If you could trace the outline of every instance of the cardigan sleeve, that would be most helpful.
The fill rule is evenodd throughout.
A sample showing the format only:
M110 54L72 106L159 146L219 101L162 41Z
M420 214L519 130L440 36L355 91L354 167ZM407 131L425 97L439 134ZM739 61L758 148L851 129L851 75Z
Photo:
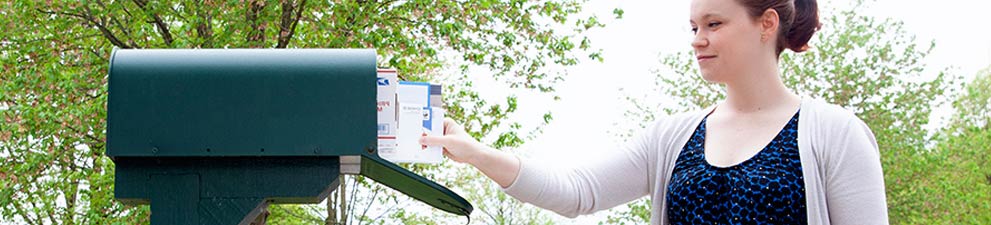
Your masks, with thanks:
M888 224L884 181L878 146L875 137L867 125L850 112L846 118L846 123L839 122L829 134L832 138L828 138L826 149L827 155L824 169L826 202L830 220L834 224Z
M561 169L548 166L544 162L555 159L521 159L521 166L519 174L511 185L503 190L509 195L522 201L552 211L566 217L573 218L579 215L588 214L625 203L649 194L649 182L648 171L649 163L648 156L650 135L654 135L651 129L647 129L627 143L625 147L609 152L590 164Z

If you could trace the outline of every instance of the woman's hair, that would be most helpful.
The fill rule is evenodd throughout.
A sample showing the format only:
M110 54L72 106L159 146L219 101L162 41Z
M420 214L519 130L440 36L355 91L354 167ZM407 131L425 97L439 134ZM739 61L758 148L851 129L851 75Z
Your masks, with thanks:
M779 16L779 31L777 35L777 42L776 53L780 54L785 48L790 49L795 52L802 52L808 49L807 44L811 37L821 26L818 16L818 9L816 0L738 0L748 11L751 17L756 18L760 17L767 9L775 9Z

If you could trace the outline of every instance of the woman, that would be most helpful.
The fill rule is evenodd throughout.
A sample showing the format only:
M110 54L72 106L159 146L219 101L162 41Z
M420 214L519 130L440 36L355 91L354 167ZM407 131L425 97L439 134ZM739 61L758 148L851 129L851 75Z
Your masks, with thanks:
M692 43L703 79L725 85L726 99L701 111L669 116L654 122L623 149L594 164L567 170L555 170L486 146L467 135L461 126L449 120L445 122L445 136L421 138L421 144L445 147L445 154L454 161L472 164L501 186L510 195L522 201L571 217L613 207L649 194L652 200L651 224L887 224L887 216L883 177L876 140L868 127L851 112L822 101L799 97L784 86L778 71L778 59L784 49L802 53L819 25L816 0L693 0L689 19L696 36Z

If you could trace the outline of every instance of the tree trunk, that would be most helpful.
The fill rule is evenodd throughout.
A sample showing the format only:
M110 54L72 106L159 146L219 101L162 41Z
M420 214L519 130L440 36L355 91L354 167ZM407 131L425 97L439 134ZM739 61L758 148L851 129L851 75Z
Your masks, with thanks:
M326 204L327 210L327 217L325 220L325 225L337 225L337 211L335 207L336 205L337 200L336 196L339 192L339 190L336 190L330 194L327 198L327 206ZM343 180L343 176L339 179Z
M338 224L344 225L348 224L347 219L348 215L346 213L347 208L346 191L346 182L340 182L340 187L338 191L339 191L340 195L340 202L339 200L340 207L338 208L340 216L340 223ZM347 180L345 179L341 179L345 181Z

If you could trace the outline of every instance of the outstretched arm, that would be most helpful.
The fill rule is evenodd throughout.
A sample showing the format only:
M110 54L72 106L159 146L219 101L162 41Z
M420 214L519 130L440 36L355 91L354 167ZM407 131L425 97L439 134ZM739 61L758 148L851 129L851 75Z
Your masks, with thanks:
M519 174L520 168L520 160L515 156L509 153L499 151L477 141L466 132L463 127L449 118L444 120L444 136L425 136L420 139L421 144L431 146L440 146L444 147L444 155L457 162L467 163L475 167L488 177L504 188L509 187Z
M591 213L621 204L643 196L649 193L650 176L647 143L642 136L624 148L604 154L601 159L572 168L564 169L550 167L534 160L522 160L508 153L496 150L478 142L465 133L461 126L450 120L445 120L445 135L440 137L425 137L420 140L423 145L443 146L447 156L455 161L468 163L477 168L490 178L503 187L506 193L520 200L568 217Z

